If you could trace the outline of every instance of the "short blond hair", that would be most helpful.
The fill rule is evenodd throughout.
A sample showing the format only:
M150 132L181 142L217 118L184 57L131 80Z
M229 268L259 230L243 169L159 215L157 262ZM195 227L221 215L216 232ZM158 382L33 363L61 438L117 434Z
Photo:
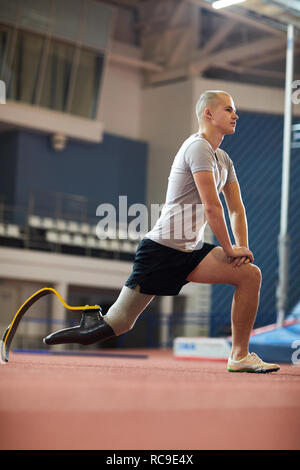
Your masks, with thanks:
M214 108L219 104L220 100L220 95L223 94L230 96L229 93L226 92L222 90L208 90L203 93L200 96L197 102L196 107L196 113L199 124L202 120L204 115L204 112L205 108L210 107Z

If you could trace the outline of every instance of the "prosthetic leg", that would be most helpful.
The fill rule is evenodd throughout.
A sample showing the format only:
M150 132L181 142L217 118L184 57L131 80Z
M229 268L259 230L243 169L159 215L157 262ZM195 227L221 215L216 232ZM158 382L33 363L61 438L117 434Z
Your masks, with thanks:
M80 324L74 327L62 329L49 335L43 340L45 344L50 345L65 344L74 343L84 345L88 345L120 335L132 329L138 317L155 296L143 294L139 292L139 286L133 289L128 288L124 286L116 302L115 302L104 317L102 315L100 306L80 306L76 307L70 306L64 301L56 290L52 288L44 288L38 291L34 294L20 307L6 331L0 343L1 355L1 360L8 363L10 346L19 324L23 316L32 305L43 296L54 293L65 308L71 311L82 311L82 315Z
M63 329L49 335L43 339L43 342L48 345L67 344L73 343L74 344L89 345L99 341L108 339L114 336L116 336L113 330L103 319L100 309L98 311L86 310L82 313L81 321L78 326Z
M114 336L118 336L132 329L138 317L152 300L154 296L139 293L139 287L132 289L124 286L117 300L108 311L106 315L102 316L100 307L98 311L92 310L85 310L82 314L80 325L70 328L63 329L51 334L44 339L44 343L48 345L72 343L87 345L108 339Z
M64 307L70 311L79 311L86 312L87 316L84 323L91 331L95 322L94 319L97 318L97 325L99 328L99 318L101 310L100 306L97 305L93 306L82 306L74 307L67 304L56 290L52 288L43 288L35 293L25 301L15 315L11 323L6 330L0 343L1 357L2 362L8 362L10 347L18 326L22 318L31 306L43 296L51 294L55 294ZM103 327L107 326L106 331L107 335L109 333L113 336L114 334L111 328L104 324ZM82 339L81 335L74 335L72 339ZM70 341L71 337L70 333L67 337L69 342L75 342L77 341ZM53 342L48 344L57 344Z

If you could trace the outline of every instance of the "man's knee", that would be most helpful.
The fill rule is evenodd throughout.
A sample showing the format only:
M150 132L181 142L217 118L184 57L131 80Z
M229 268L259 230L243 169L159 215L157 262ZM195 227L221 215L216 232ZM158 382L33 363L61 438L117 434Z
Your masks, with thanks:
M116 336L120 336L120 335L128 332L133 328L135 324L136 318L132 318L132 316L127 314L122 310L114 306L109 309L108 314L104 316L104 320L115 332Z
M131 289L125 286L124 286L118 298L108 311L104 318L105 322L109 324L117 336L127 332L132 329L137 319L155 296L140 293L138 289Z
M246 269L243 270L243 274L240 279L250 282L259 286L260 287L262 280L262 274L260 269L257 265L250 263L244 266Z

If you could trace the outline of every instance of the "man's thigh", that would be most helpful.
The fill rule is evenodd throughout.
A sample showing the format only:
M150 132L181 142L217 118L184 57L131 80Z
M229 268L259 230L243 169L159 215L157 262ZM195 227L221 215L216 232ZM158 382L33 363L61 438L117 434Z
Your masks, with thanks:
M235 267L227 261L227 257L222 247L218 246L211 250L208 255L204 258L188 276L187 280L191 282L214 284L227 284L238 285L242 279L249 278L253 276L260 276L260 271L258 267L250 263Z

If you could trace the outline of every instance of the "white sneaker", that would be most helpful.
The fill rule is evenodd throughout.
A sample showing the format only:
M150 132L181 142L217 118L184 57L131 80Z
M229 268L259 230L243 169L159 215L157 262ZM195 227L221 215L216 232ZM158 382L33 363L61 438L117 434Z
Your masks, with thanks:
M240 360L234 360L230 358L228 359L227 368L228 372L244 372L265 373L272 372L280 370L280 366L276 364L267 363L262 361L255 353L247 353L249 354Z

